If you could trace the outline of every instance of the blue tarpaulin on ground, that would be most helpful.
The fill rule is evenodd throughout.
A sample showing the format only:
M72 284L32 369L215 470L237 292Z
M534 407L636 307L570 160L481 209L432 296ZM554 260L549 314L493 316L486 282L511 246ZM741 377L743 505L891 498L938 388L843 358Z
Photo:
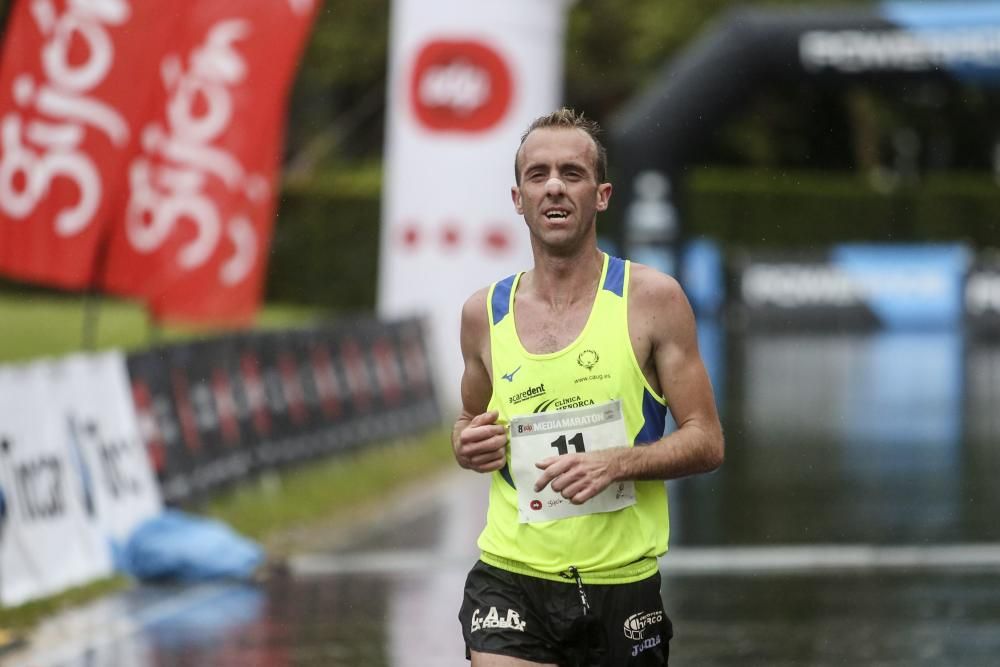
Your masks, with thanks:
M118 556L116 564L120 570L141 580L166 581L201 581L217 579L249 579L265 561L264 551L258 544L240 535L219 521L197 517L175 510L166 510L158 516L144 522L133 533Z

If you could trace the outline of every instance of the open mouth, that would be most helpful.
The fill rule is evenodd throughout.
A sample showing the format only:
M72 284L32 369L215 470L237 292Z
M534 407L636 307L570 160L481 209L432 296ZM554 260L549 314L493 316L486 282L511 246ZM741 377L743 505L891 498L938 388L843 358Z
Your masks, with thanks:
M550 209L544 213L546 218L551 221L560 221L565 220L568 216L568 212L564 210L560 209Z

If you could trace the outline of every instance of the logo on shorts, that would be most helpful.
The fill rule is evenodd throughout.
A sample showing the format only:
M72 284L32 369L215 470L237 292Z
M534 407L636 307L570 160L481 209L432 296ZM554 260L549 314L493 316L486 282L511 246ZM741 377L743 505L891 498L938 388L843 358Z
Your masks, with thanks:
M473 613L470 626L470 633L474 633L482 629L510 629L524 632L526 622L521 620L520 613L512 609L507 609L505 617L501 617L496 607L490 607L489 612L483 617L481 611L478 607Z
M632 615L625 619L623 627L625 636L629 639L636 640L643 640L645 629L650 626L661 623L663 619L663 612L658 610L653 612L640 612Z
M657 646L662 643L661 635L657 634L647 639L642 640L639 644L633 644L631 652L632 656L635 657L646 650Z

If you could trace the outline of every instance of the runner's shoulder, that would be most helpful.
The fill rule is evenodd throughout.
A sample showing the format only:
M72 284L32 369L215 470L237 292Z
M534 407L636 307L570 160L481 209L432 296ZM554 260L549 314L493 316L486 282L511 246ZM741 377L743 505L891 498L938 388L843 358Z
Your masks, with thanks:
M468 297L465 302L462 309L462 329L471 328L478 331L486 331L488 318L487 301L489 286L477 290Z
M629 291L631 300L638 306L645 308L657 308L688 307L687 299L678 281L673 277L646 265L633 262L631 266Z

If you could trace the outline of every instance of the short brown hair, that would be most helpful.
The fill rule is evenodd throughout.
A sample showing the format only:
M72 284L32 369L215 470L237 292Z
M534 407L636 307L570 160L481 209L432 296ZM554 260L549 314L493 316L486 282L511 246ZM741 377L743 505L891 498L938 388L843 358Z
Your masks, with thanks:
M564 107L558 110L537 118L530 124L521 137L520 143L516 152L514 166L516 183L520 186L520 177L518 161L521 148L530 133L537 129L548 128L559 128L578 129L584 131L594 142L596 153L595 171L598 183L604 183L607 179L607 151L599 139L602 129L596 121L586 118L582 112L579 113L572 109Z

